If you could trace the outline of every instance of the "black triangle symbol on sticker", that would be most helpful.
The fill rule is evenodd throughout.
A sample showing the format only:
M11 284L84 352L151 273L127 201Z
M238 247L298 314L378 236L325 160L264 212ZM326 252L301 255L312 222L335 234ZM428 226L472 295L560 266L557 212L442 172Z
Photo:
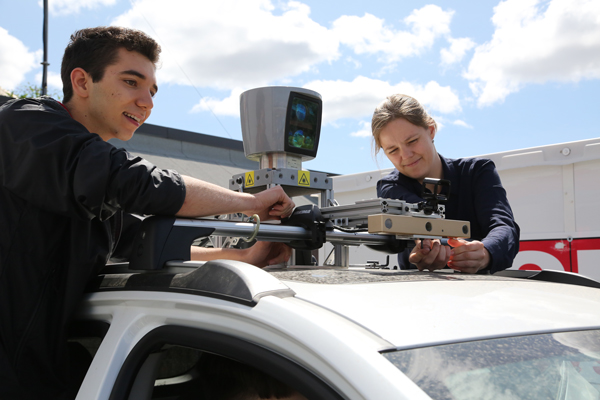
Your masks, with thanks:
M307 185L309 185L309 183L307 179L306 174L302 174L300 182L300 184Z
M248 175L248 177L246 183L247 186L252 186L254 183L252 175Z

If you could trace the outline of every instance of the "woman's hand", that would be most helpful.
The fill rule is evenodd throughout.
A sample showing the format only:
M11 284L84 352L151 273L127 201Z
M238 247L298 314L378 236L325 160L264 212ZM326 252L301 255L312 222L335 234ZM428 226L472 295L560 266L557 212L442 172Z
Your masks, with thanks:
M444 268L450 259L451 248L442 245L439 240L423 239L425 240L417 240L416 245L409 256L410 263L415 264L420 271L427 270L432 271Z
M450 259L448 263L449 267L458 271L466 273L475 273L487 267L491 261L491 257L488 251L480 241L470 241L470 242L460 239L450 238L447 243L454 248L450 251Z

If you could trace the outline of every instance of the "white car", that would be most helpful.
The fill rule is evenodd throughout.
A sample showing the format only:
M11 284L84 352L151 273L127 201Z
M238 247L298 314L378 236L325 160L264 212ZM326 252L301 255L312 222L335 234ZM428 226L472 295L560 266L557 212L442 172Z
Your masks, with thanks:
M72 361L82 380L77 400L207 399L203 386L214 384L215 370L208 379L200 364L206 354L236 361L261 371L309 399L458 399L600 399L600 283L569 273L510 271L506 275L468 275L451 272L392 271L383 269L293 268L282 270L262 270L242 262L216 261L206 263L172 261L159 271L134 271L121 264L107 268L86 297L71 332Z

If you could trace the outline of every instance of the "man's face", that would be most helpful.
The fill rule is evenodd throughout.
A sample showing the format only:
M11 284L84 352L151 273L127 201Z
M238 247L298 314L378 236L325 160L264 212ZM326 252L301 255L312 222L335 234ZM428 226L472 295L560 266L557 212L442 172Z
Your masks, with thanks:
M90 94L85 126L92 132L101 136L103 140L107 141L112 138L117 138L121 140L129 140L135 131L150 115L153 104L153 97L157 90L154 64L144 56L139 53L120 48L118 52L118 57L115 64L107 66L103 77L100 81L90 84Z

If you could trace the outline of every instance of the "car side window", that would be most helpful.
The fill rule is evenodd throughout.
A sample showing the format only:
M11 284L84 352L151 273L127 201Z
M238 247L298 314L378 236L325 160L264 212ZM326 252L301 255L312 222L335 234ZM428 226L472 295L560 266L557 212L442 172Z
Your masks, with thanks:
M265 348L225 334L196 328L176 326L162 326L152 331L136 344L126 359L118 375L109 400L203 400L248 398L271 399L277 398L293 400L318 399L343 399L338 393L311 372L291 360Z
M148 355L136 377L128 399L145 399L160 400L173 399L182 400L247 399L272 399L307 400L297 390L278 380L271 375L252 366L220 355L191 348L167 344L161 349Z

